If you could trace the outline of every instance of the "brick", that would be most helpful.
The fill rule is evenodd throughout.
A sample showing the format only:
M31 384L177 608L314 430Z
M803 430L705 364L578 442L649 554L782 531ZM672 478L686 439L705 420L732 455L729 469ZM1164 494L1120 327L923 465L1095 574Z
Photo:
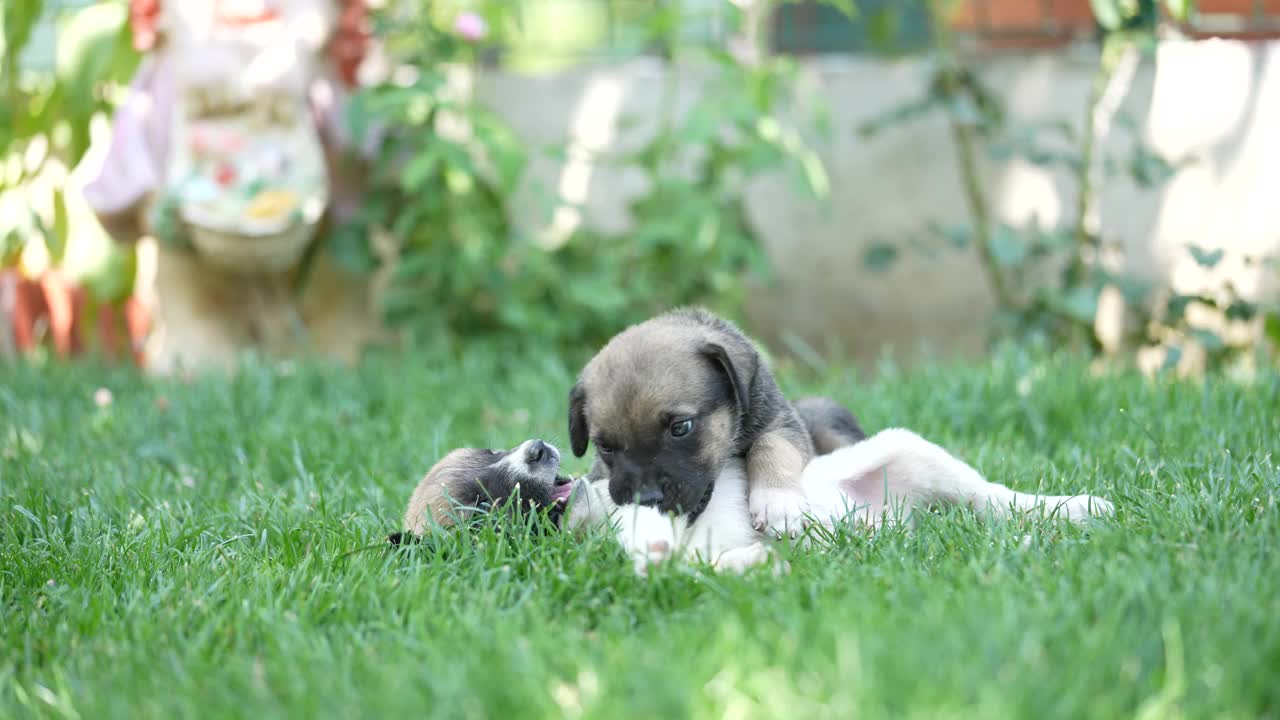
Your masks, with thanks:
M1069 38L1059 34L1033 33L1024 33L1005 36L989 36L982 39L981 48L987 51L1039 51L1056 49L1069 45Z
M1093 26L1095 21L1089 0L1051 0L1051 10L1053 18L1060 27L1077 28Z
M1199 0L1198 5L1198 12L1212 14L1243 14L1247 15L1252 14L1254 7L1254 0Z
M1044 26L1047 19L1044 12L1044 6L1037 0L988 0L985 4L985 16L988 28L997 32L1017 30L1039 29Z
M950 15L950 25L955 29L968 31L978 29L980 25L980 17L977 5L979 0L962 0L956 3Z

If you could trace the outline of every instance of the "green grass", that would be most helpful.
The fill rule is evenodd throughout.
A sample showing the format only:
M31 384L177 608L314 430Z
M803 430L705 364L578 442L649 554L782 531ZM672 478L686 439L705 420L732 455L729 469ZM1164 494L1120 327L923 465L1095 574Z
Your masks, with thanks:
M608 539L531 541L516 534L451 537L437 552L390 553L377 544L397 522L417 477L444 451L459 444L511 445L535 433L565 448L565 402L573 368L550 358L507 358L476 352L462 364L428 356L382 359L355 373L305 364L288 370L251 365L234 379L149 383L123 371L0 366L0 711L4 716L107 717L859 717L1255 717L1280 715L1280 522L1277 513L1280 377L1272 374L1245 385L1214 377L1201 384L1116 375L1099 378L1071 359L1037 360L1012 351L981 365L928 365L904 374L887 365L874 381L831 370L809 379L782 373L788 392L828 392L851 405L871 430L902 423L951 448L993 478L1019 488L1102 493L1118 505L1116 518L1086 530L1024 521L988 526L961 512L929 516L916 532L843 537L829 554L790 553L790 576L716 577L693 571L660 570L648 581L637 579ZM99 386L112 389L115 402L99 409L92 399Z

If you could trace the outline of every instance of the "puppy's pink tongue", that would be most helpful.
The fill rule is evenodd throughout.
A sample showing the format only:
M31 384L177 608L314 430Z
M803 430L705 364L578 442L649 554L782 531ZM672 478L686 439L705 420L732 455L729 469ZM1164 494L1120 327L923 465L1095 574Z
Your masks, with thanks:
M553 488L552 496L555 501L563 501L569 498L573 491L574 483L571 482L567 482L561 485L558 485Z

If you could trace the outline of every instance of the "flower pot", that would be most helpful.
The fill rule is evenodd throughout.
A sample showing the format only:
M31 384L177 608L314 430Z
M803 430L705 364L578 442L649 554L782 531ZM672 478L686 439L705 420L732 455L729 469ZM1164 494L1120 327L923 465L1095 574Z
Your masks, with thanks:
M145 365L144 345L150 324L150 310L136 297L125 298L124 302L99 306L91 312L89 298L84 288L77 286L60 270L49 270L37 278L26 278L14 269L0 271L0 313L4 313L0 320L0 350L11 348L14 354L30 353L42 343L44 329L59 358L66 359L82 354L90 347L90 339L108 360L121 360L127 357L140 368Z

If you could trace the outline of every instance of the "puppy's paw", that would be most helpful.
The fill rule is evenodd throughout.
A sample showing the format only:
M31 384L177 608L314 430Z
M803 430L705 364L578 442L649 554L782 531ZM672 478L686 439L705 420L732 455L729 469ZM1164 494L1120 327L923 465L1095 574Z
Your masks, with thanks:
M1110 515L1115 511L1112 503L1099 497L1088 495L1078 495L1064 498L1055 507L1051 505L1048 509L1055 514L1073 522L1082 522L1091 517L1098 517Z
M754 567L767 563L772 555L768 547L762 542L757 542L750 545L726 551L719 556L713 564L713 569L717 572L728 572L736 574L740 574ZM774 567L775 575L789 573L789 565L783 561L779 561Z
M796 537L804 530L808 505L805 495L797 490L773 488L760 488L751 491L749 495L749 508L755 529L775 537L789 536Z
M677 540L672 520L651 507L637 506L627 506L619 511L618 538L632 560L636 573L642 576L646 576L650 566L667 561L674 555L677 547Z
M632 551L633 568L640 577L646 577L650 567L669 561L673 554L673 546L668 540L659 539L647 542L645 547L636 549Z

